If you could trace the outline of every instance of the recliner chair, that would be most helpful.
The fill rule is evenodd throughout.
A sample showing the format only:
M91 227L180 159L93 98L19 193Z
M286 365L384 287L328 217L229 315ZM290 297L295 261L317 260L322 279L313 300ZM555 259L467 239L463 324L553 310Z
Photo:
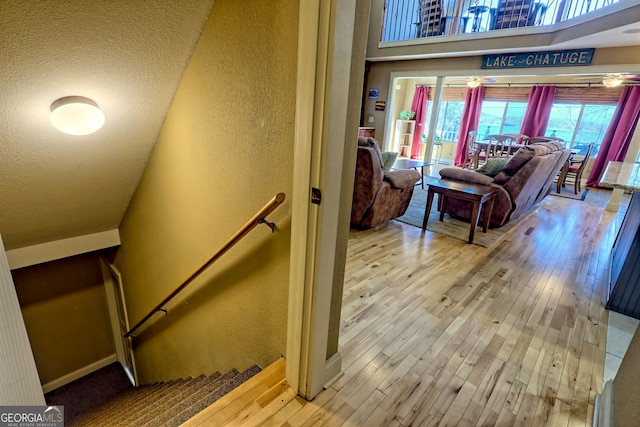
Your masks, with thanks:
M358 137L357 157L351 216L351 225L360 228L369 228L383 224L404 214L407 209L413 193L415 184L421 179L420 173L415 170L393 170L385 172L382 166L382 155L377 141L370 137Z

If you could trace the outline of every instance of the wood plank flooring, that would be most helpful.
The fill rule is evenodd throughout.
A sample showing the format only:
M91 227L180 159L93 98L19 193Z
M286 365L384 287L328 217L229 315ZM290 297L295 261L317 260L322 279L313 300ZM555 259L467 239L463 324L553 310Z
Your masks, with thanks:
M344 375L310 402L295 396L284 380L284 361L277 362L254 380L184 425L365 426L591 426L595 396L602 391L608 312L603 306L609 256L621 215L603 211L610 192L591 189L585 202L550 196L497 247L483 248L394 221L376 229L350 232L342 314L340 345Z

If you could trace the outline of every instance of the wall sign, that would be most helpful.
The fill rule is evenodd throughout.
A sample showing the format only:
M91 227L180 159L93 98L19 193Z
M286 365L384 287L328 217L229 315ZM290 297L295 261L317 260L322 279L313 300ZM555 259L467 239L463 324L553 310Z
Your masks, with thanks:
M537 52L484 55L481 69L488 69L523 68L534 67L580 66L590 65L592 60L595 48L589 48L587 49L579 49Z

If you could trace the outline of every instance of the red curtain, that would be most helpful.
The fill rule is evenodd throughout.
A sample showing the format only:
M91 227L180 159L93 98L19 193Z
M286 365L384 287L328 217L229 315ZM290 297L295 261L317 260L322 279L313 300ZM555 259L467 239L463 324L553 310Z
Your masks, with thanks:
M624 161L628 149L640 116L640 86L625 86L622 92L612 119L598 151L592 170L587 181L587 186L597 186L604 173L606 167L610 161Z
M425 133L424 127L426 118L428 95L428 86L418 86L415 91L411 109L411 111L415 112L415 118L416 124L413 137L411 153L411 159L421 159L421 143L420 145L421 134Z
M530 92L523 122L520 133L526 135L533 137L538 136L544 136L547 127L556 89L556 86L533 86Z
M482 86L478 86L480 87L467 89L467 93L459 130L459 137L457 142L455 158L455 166L462 166L466 157L468 133L471 131L477 131L478 125L485 88Z

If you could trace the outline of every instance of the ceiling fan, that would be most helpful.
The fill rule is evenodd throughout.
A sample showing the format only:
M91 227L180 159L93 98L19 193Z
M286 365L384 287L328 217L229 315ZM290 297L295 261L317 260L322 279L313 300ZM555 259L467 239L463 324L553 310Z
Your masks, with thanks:
M619 86L625 82L640 82L640 75L634 74L630 74L619 73L615 74L609 74L578 77L574 78L577 80L591 80L595 81L600 82L606 87L613 88Z
M456 82L460 82L464 81L469 87L474 88L486 83L493 83L498 81L498 78L492 77L469 77L465 79L464 80L460 79L456 81L456 79L451 79L452 83Z

